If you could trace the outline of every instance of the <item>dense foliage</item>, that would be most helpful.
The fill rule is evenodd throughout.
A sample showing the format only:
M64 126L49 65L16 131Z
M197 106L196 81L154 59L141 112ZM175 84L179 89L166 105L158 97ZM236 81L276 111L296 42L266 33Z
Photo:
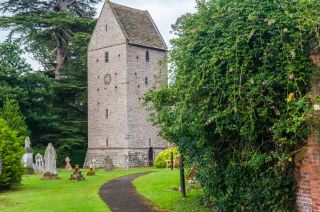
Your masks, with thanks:
M31 133L31 140L36 150L41 152L49 142L54 144L58 154L58 165L64 164L64 157L72 155L78 156L73 162L82 164L87 146L87 71L86 56L87 48L95 23L95 10L94 6L100 0L55 0L41 1L11 0L0 3L0 11L5 12L0 18L0 28L10 31L10 39L24 47L26 52L32 55L44 68L43 72L35 71L21 59L22 52L17 46L7 42L1 45L4 55L0 63L0 71L5 77L0 79L0 91L5 90L0 95L0 106L6 96L17 99L22 108ZM9 63L7 59L12 61L11 56L19 63ZM4 50L13 49L12 53ZM1 64L4 64L5 69L1 69ZM7 65L11 70L6 71Z
M203 186L207 198L218 211L254 211L293 210L295 201L294 160L308 134L307 125L308 109L312 98L309 94L312 74L317 72L310 59L310 55L319 50L319 30L320 2L313 0L270 0L266 1L256 0L211 0L207 1L198 1L198 12L182 17L173 28L177 36L172 42L173 48L169 59L173 65L171 71L171 86L149 93L146 98L146 102L150 109L153 122L160 127L162 137L177 145L182 154L187 156L188 162L196 166L197 178Z
M31 1L27 0L6 0L0 4L0 11L4 12L8 12L11 16L4 16L0 17L0 28L10 29L11 35L15 34L19 37L16 40L26 45L40 63L45 67L47 72L53 72L56 80L60 80L64 77L61 74L60 69L64 67L68 59L69 45L70 40L74 35L76 33L87 32L93 28L95 22L93 19L95 12L93 5L99 2L101 0L49 0L45 1L41 0L35 0Z
M27 137L29 134L25 121L25 118L21 112L17 101L12 99L6 99L6 101L5 101L2 109L0 109L0 117L4 119L8 124L9 127L19 133L18 134L18 135L23 137Z
M54 142L58 148L59 154L59 164L65 164L64 158L67 156L71 157L72 163L79 164L83 164L87 147L87 94L87 47L91 37L90 33L77 33L70 39L69 52L69 58L65 66L61 69L61 73L67 77L60 80L58 84L55 85L55 93L56 93L53 112L61 119L58 122L58 129L56 133L51 135L56 138Z
M173 153L173 159L178 156L178 152L177 148L173 147L175 148L168 148L160 152L157 156L155 160L154 165L157 168L166 168L166 162L167 160L171 160L171 150Z
M56 118L52 113L52 103L54 94L52 81L42 73L38 72L33 72L32 68L26 62L22 57L23 51L15 43L8 41L0 44L0 106L3 106L6 99L15 99L18 103L26 120L29 129L31 133L32 142L42 144L46 144L48 141L44 135L52 131L52 124Z
M77 155L76 163L82 164L84 159L87 142L87 105L86 97L87 93L86 82L87 78L86 73L86 53L87 45L82 44L87 43L90 37L89 33L78 33L71 40L68 64L61 70L69 73L69 77L61 80L59 84L53 82L53 79L41 72L33 70L22 57L24 52L17 45L9 41L0 44L0 106L3 106L6 98L16 99L20 106L30 132L31 140L33 146L36 152L43 152L48 143L53 143L58 153L59 165L64 164L64 159L66 155Z
M16 101L7 99L3 107L0 111L0 155L2 158L2 173L0 176L0 190L9 189L14 185L20 183L23 170L21 162L21 159L24 151L23 146L23 141L28 132L26 126L24 119L20 111L19 106Z

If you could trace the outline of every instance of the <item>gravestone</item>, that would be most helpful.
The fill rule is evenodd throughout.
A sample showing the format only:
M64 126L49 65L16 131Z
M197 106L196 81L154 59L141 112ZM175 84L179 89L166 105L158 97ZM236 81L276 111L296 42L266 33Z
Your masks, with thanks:
M126 165L125 163L125 167L128 171L130 168L130 160L129 155L124 155L125 161Z
M43 156L39 153L38 153L35 158L35 164L34 169L37 174L44 174L44 163Z
M91 170L92 168L94 172L96 168L96 159L94 158L90 161L89 167Z
M22 158L22 162L24 169L25 167L25 171L27 174L31 174L34 173L33 165L33 151L31 147L30 137L26 137L25 142L25 152Z
M44 178L42 179L58 179L57 174L56 161L57 157L56 152L52 144L50 143L49 143L46 149L44 157Z
M112 159L111 159L107 156L106 155L105 162L105 169L106 171L110 171L114 169L113 163Z
M87 176L95 176L95 170L92 168L90 168L87 173Z
M79 165L76 165L74 171L73 169L73 174L71 174L70 179L71 180L80 181L85 180L85 179L82 174L80 169Z
M0 176L2 173L2 157L0 155Z
M71 161L69 157L66 157L65 161L66 163L65 170L68 171L72 171L73 170L71 165L70 162Z

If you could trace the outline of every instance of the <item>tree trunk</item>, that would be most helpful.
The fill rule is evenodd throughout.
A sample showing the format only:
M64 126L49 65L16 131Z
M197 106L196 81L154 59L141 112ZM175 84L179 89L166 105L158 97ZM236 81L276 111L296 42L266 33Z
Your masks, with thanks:
M54 74L55 72L55 80L58 81L62 78L61 71L60 73L61 68L63 68L65 64L65 59L66 55L65 51L63 47L59 46L58 48L57 46L56 57L56 66Z
M62 78L61 71L60 73L61 68L63 68L65 64L66 52L64 47L60 44L59 43L61 42L57 42L56 53L56 61L55 76L55 80L58 81ZM67 11L68 9L69 0L59 0L59 11Z

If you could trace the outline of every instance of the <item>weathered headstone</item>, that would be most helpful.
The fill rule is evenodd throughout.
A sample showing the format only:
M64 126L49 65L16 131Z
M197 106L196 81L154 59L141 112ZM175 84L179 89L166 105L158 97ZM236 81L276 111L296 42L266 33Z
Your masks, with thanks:
M82 174L80 169L79 165L76 165L74 171L73 169L73 174L71 174L70 179L70 180L74 180L79 181L85 180L85 179Z
M96 166L96 159L94 158L90 161L89 168L94 170L95 172Z
M95 176L95 170L92 168L90 168L87 173L87 176Z
M2 173L2 157L0 155L0 176Z
M65 161L66 163L65 170L68 171L72 171L73 170L71 165L70 162L71 161L69 157L66 157Z
M25 142L25 152L22 158L22 163L24 168L25 166L25 171L27 174L31 174L34 173L33 164L33 151L31 147L30 137L26 137Z
M43 156L39 153L38 153L35 158L35 164L34 169L37 174L44 174L44 163Z
M56 161L57 157L56 152L52 144L50 143L49 143L46 149L44 159L44 179L58 179L57 174Z
M105 170L108 171L115 169L114 168L112 159L111 159L107 156L106 155L105 162Z
M128 171L130 168L130 164L129 155L124 155L125 159L125 164L126 162L125 167Z

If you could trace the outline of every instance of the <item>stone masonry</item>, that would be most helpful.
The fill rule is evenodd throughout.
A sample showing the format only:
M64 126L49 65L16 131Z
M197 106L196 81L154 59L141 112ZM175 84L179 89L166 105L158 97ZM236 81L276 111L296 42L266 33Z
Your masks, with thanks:
M84 166L88 167L90 162L94 157L97 161L97 167L103 167L106 156L112 159L114 166L120 168L151 165L156 154L168 146L158 135L159 130L148 121L148 114L142 106L143 96L148 90L157 88L162 84L167 84L167 66L159 64L167 54L167 47L148 12L127 7L106 1L103 8L89 45L88 56L88 126L89 131L87 156Z

